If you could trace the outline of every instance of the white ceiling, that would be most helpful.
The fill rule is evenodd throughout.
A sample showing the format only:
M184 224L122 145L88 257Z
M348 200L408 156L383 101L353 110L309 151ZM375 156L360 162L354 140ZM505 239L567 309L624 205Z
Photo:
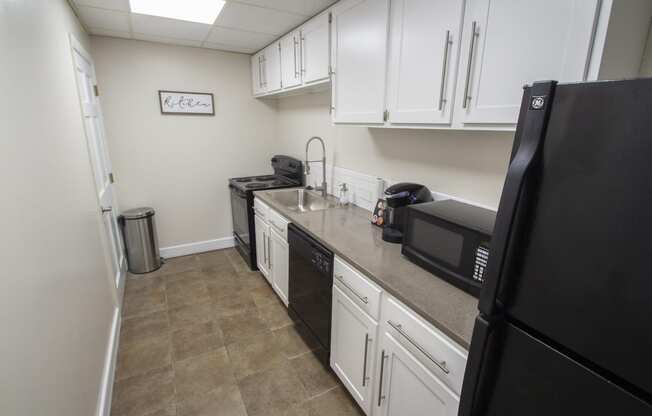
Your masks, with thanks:
M220 14L213 25L209 25L146 15L130 13L129 0L71 0L71 4L88 32L95 35L134 39L247 53L253 53L335 2L337 0L227 0Z

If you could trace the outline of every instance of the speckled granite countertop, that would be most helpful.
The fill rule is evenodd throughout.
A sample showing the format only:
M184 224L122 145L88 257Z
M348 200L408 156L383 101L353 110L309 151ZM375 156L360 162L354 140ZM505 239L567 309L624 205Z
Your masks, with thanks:
M319 211L302 213L290 211L270 198L269 194L279 191L258 191L256 196L328 247L338 256L345 260L391 294L407 305L462 346L468 350L475 320L478 302L475 298L412 263L402 256L400 245L388 243L382 240L382 230L370 223L370 212L355 206L340 207Z

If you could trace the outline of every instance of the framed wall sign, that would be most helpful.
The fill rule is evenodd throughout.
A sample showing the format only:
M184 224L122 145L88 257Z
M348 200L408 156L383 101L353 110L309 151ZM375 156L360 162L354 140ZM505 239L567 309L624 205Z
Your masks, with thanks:
M180 91L173 91L159 90L159 97L161 114L211 115L215 115L214 108L213 93L182 92Z

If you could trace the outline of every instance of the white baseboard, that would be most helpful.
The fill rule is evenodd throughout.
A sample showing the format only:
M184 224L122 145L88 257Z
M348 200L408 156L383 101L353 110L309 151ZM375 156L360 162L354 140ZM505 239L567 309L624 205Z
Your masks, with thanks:
M97 412L97 416L110 416L114 380L119 342L119 336L121 319L120 312L121 308L115 307L109 338L100 388Z
M217 250L233 247L235 244L234 237L226 237L222 238L184 244L161 248L160 251L161 256L165 258L170 258Z

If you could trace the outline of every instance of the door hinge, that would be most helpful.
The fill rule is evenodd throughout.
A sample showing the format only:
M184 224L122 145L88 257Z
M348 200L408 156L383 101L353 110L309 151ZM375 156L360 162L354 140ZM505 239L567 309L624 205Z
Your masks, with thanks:
M389 118L389 111L387 110L385 110L383 114L383 121L387 122Z
M332 12L329 12L328 22L331 23L332 23Z
M116 181L114 179L114 175L113 173L109 173L108 176L108 178L111 184L112 184Z
M335 71L333 69L331 65L330 64L328 69L329 75L335 75Z
M99 90L98 85L94 85L93 87L94 91L94 95L97 97L99 97L100 93L99 95Z

